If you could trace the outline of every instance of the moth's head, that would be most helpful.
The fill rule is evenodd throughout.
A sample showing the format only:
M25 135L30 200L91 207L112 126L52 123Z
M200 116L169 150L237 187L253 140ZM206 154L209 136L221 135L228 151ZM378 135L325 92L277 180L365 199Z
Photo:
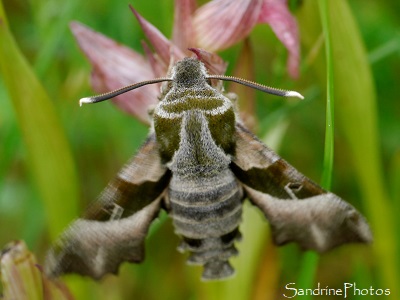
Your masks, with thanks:
M171 73L174 84L178 87L183 87L187 88L205 84L207 82L206 78L207 74L206 68L202 62L195 58L186 58L178 62L177 62L173 68Z

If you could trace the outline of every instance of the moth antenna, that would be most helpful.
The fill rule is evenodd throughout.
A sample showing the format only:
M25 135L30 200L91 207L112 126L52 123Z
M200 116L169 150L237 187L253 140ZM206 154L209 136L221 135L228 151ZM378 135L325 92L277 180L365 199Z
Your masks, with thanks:
M303 96L299 93L295 91L290 91L271 87L267 86L254 82L240 78L230 76L220 75L209 75L205 78L210 79L215 79L219 80L230 81L244 85L273 95L289 97L296 97L304 100L304 96Z
M79 102L80 106L83 104L91 103L95 103L103 101L110 99L119 95L135 89L141 87L145 85L163 82L166 81L172 81L172 79L171 78L161 77L162 78L158 78L141 82L126 86L116 90L98 95L93 96L89 97L81 98Z

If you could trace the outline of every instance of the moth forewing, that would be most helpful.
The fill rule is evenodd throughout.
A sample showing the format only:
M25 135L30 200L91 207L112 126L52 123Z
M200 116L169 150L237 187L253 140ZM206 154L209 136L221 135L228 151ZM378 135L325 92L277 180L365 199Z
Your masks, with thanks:
M98 278L109 272L115 273L122 261L139 262L143 259L143 243L149 226L161 208L167 210L173 220L175 232L183 238L179 250L191 252L187 263L204 265L202 279L207 280L224 279L235 273L229 262L230 257L237 254L234 242L240 238L239 226L241 221L242 203L246 197L263 211L271 225L275 242L279 245L289 242L295 242L305 249L313 249L322 252L347 242L370 242L371 234L365 219L350 205L335 195L326 191L299 172L262 143L247 129L243 126L233 100L211 86L211 79L229 80L277 95L303 98L298 92L279 90L237 78L208 74L204 64L194 58L185 58L174 65L168 77L138 83L103 95L85 98L80 103L93 103L106 100L126 91L148 84L167 81L162 87L160 101L153 111L149 138L134 159L126 165L82 218L75 222L49 254L46 269L47 273L54 275L70 272L75 272Z
M321 194L327 193L325 190L298 171L265 145L253 134L241 124L236 123L236 144L235 155L232 160L231 168L238 179L243 183L257 190L278 198L287 199L293 198L302 199Z

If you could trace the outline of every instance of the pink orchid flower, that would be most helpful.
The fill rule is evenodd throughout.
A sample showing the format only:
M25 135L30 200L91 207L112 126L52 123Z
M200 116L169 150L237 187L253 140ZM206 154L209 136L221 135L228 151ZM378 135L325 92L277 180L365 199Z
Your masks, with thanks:
M299 55L299 38L297 24L294 18L290 13L285 0L213 0L195 10L195 0L175 0L175 15L172 39L168 40L160 31L147 21L132 7L131 8L154 51L153 53L147 43L143 43L145 57L134 51L77 22L71 23L71 28L82 50L88 58L93 66L92 77L92 85L95 91L100 93L117 89L123 86L157 77L165 76L171 64L189 55L190 50L205 64L211 74L225 74L227 64L218 55L208 52L225 49L245 38L258 23L268 23L289 52L288 63L288 72L293 77L298 77ZM133 115L143 122L148 123L148 109L158 102L159 88L155 85L149 85L114 98L113 102L124 111Z

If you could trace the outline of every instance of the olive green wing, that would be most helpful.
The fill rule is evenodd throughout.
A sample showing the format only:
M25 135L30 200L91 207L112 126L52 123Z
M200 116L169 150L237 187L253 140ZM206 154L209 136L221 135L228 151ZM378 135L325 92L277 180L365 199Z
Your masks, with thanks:
M111 181L99 197L89 208L83 216L77 220L62 234L60 238L50 250L46 258L45 271L48 275L53 277L66 273L77 273L99 279L107 273L116 273L120 264L125 261L140 263L144 258L144 240L151 223L157 216L162 206L171 175L169 170L161 163L158 151L158 146L153 133L148 138L135 157L123 167L114 180Z
M318 185L303 175L260 141L241 124L236 124L236 152L231 164L231 168L237 178L242 184L244 190L250 201L261 209L270 223L274 241L278 246L291 242L296 242L303 249L311 249L323 252L345 243L357 242L366 243L371 241L372 237L369 227L363 216L352 206L334 194L326 191Z

